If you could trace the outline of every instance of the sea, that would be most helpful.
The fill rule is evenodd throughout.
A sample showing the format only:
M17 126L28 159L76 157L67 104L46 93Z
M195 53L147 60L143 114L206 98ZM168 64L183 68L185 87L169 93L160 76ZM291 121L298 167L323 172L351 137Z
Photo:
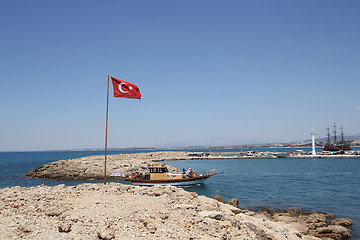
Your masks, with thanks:
M350 218L355 222L351 228L352 239L360 239L360 158L309 158L305 159L287 158L269 159L222 159L167 161L166 163L180 169L186 169L191 168L198 172L204 172L208 170L224 170L223 174L214 176L206 180L201 184L183 187L188 191L192 191L210 197L220 194L226 202L231 198L238 198L240 208L254 208L265 207L277 209L294 208L335 214L339 218ZM47 151L45 152L0 152L0 188L10 188L14 186L27 187L37 186L42 184L52 186L60 184L75 185L86 182L82 181L35 179L30 179L24 176L27 172L32 170L36 167L47 163L63 159L70 159L95 155L104 155L104 151ZM311 148L267 148L237 149L229 148L227 149L212 149L213 152L226 151L230 152L241 151L280 152L294 152L299 149L309 153ZM149 150L120 150L118 151L108 151L108 154L149 152ZM209 152L211 149L191 149L191 151ZM85 181L88 182L102 182L104 181ZM360 150L358 147L353 150Z

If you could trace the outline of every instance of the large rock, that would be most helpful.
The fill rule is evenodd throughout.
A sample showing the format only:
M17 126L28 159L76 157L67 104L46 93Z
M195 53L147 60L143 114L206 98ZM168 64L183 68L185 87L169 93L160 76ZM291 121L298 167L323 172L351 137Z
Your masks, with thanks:
M336 215L334 214L328 213L330 214L327 214L325 215L327 219L332 219L336 218Z
M345 239L352 237L351 236L351 235L349 231L346 227L333 225L329 225L328 228L334 233L340 234L344 240Z
M315 223L326 222L326 218L324 213L311 213L309 214L301 215L299 216L299 220L307 223Z
M61 223L60 225L59 223L58 230L59 232L63 232L67 233L71 231L71 224L67 223Z
M236 198L232 198L226 203L229 204L235 207L238 207L239 200Z
M215 196L212 198L220 202L225 203L225 202L221 196L217 195L218 196Z
M337 219L336 219L332 221L331 222L332 225L349 226L353 224L353 221L351 219L347 218L339 218Z
M326 237L334 236L331 238L340 239L346 239L351 237L351 234L350 234L348 229L342 226L330 225L326 227L320 227L316 229L317 233L315 236L323 237L327 236Z
M109 226L105 226L103 227L98 231L97 236L100 239L106 240L110 240L115 238L115 234L111 227Z

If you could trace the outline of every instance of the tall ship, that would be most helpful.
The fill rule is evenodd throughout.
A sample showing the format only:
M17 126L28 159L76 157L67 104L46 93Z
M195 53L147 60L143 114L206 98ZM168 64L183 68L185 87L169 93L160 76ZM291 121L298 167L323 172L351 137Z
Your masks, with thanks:
M341 130L340 137L341 135L341 140L337 140L336 122L335 124L334 122L334 128L333 132L334 136L333 137L334 140L335 141L331 142L330 137L330 129L328 126L327 131L327 143L324 145L323 150L326 151L347 151L352 150L350 146L350 141L345 140L344 137L343 127L341 125Z

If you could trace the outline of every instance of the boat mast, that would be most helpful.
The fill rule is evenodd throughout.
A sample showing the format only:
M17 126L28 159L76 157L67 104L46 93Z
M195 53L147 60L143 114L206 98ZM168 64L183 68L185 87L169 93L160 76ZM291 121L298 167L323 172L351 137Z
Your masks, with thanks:
M341 125L341 142L344 142L344 135L343 128Z
M334 126L334 132L333 130L334 136L334 143L336 143L336 132L337 134L336 127L336 123L335 122L333 128Z
M326 135L328 139L327 142L330 143L330 131L329 133L330 128L328 127L327 126L327 131Z

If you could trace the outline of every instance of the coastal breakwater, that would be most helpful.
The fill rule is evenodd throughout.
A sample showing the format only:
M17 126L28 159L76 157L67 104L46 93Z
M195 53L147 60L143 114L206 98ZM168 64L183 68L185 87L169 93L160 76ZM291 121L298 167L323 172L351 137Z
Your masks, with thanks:
M104 179L104 155L100 155L98 156L91 156L74 159L61 160L42 165L27 173L26 176L32 178L40 178L66 180L79 180ZM142 166L145 166L150 163L158 161L176 160L183 159L190 159L185 152L177 152L168 151L164 152L153 152L145 153L125 154L107 155L107 171L106 175L111 179L111 173L116 172L120 172L129 177L133 171L143 172ZM180 172L180 170L170 166L168 166L169 171L175 173Z
M109 179L116 179L116 177L111 177L111 174L115 172L120 172L127 176L131 176L131 172L136 171L143 174L145 171L142 167L154 162L164 161L183 160L219 159L242 159L275 158L284 153L276 152L257 152L253 153L235 152L214 152L209 155L207 154L199 154L198 156L190 155L183 151L165 151L161 152L154 152L142 153L107 155L107 172L106 174ZM42 165L27 173L26 176L32 178L39 178L65 180L79 180L104 179L104 155L99 155L97 156L91 156L73 159L61 160ZM285 156L288 158L360 158L360 155L293 155ZM173 173L180 173L181 170L168 165L169 171Z
M275 239L306 240L323 238L330 239L344 239L350 236L349 231L339 223L347 224L346 219L339 219L331 225L325 224L326 216L320 213L299 214L295 212L282 213L266 212L257 213L237 207L237 203L226 204L220 201L203 196L171 186L162 186L144 187L120 184L121 183L95 184L86 183L75 186L59 185L52 187L42 185L37 187L25 188L16 187L0 189L0 233L2 239L147 239L242 239ZM293 215L299 215L298 219Z

